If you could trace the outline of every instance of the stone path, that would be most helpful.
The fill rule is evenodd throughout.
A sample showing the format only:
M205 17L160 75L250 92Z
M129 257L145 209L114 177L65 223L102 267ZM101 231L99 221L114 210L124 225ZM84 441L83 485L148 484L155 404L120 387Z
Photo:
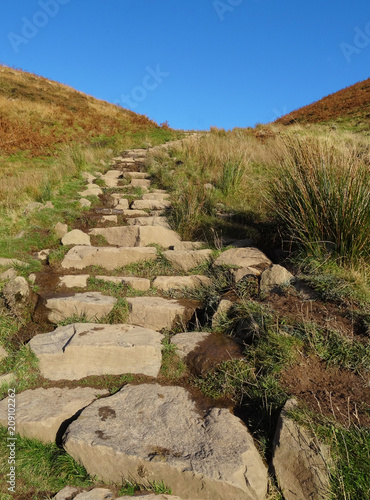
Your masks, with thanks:
M51 381L78 380L93 375L141 374L153 378L158 377L162 361L162 345L165 331L182 330L172 340L183 360L204 342L216 343L215 334L188 332L188 326L202 305L196 301L167 298L163 294L176 291L210 285L210 279L202 275L193 275L189 272L212 258L212 250L205 248L203 242L182 242L180 236L170 229L166 215L171 208L171 202L166 191L152 188L150 176L145 171L146 150L128 150L112 160L109 171L102 175L84 174L87 184L80 197L101 195L106 205L88 213L99 223L87 233L58 224L55 229L62 244L71 246L61 263L64 274L57 279L60 292L42 298L49 322L56 324L71 317L82 317L89 323L76 321L66 326L56 327L52 332L36 335L28 344L37 357L42 376ZM154 382L135 385L129 384L113 395L89 388L57 388L29 390L16 395L18 430L21 435L40 439L45 442L62 441L67 452L92 474L105 481L120 484L126 479L133 479L139 483L162 481L183 499L216 500L258 500L267 497L267 470L245 425L227 409L214 408L200 409L188 391L182 387L160 385ZM251 247L231 249L221 254L213 265L234 265L236 281L249 274L260 275L268 271L264 280L266 290L291 278L283 268L283 276L271 268L271 261L258 249ZM105 320L119 302L107 292L80 291L88 286L90 275L108 285L129 286L138 295L126 297L128 309L126 324L105 324ZM122 273L124 266L155 265L159 256L155 245L159 245L178 276L156 276L154 280ZM110 490L98 489L88 492L73 489L62 491L54 498L60 500L68 498L86 499L115 498ZM0 424L6 423L6 400L0 401ZM149 495L144 498L175 499L180 497ZM93 246L94 238L104 239L104 246ZM8 301L16 311L17 305L10 292ZM106 184L104 189L96 184L97 177ZM99 265L99 274L91 271ZM117 224L122 217L128 222Z

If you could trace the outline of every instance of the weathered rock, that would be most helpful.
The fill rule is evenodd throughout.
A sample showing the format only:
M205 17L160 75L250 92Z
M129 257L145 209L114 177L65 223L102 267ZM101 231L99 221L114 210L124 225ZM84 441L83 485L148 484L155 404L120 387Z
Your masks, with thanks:
M32 439L37 439L43 442L55 442L58 432L66 430L60 427L64 422L72 417L78 412L94 401L98 395L107 394L108 390L102 390L90 388L77 388L71 389L51 388L49 389L40 388L33 390L27 390L21 393L17 393L15 397L16 415L16 425L17 431L22 437L26 437ZM0 424L7 427L7 421L8 404L7 397L0 402Z
M64 436L64 448L72 457L84 465L88 472L107 482L121 483L128 478L137 482L161 480L175 493L187 498L207 500L261 500L265 498L267 487L267 471L248 431L241 421L226 409L213 408L206 415L198 413L196 406L185 389L180 387L143 384L138 386L127 385L113 396L95 402L84 410L78 419L69 426Z
M82 172L81 176L83 176L81 177L89 182L87 183L92 183L96 180L96 176L95 176L88 172Z
M36 282L36 275L35 273L31 273L30 275L29 273L28 279L31 284L35 284Z
M131 209L144 210L164 210L170 207L171 205L170 201L162 200L135 200L132 205Z
M157 330L167 329L172 330L176 324L180 324L185 327L192 317L198 306L198 303L188 300L182 300L166 299L159 297L135 297L126 299L129 305L129 323Z
M25 278L19 276L12 279L6 283L3 289L3 295L6 303L13 313L19 314L28 306L32 308L35 304L35 296L31 290Z
M90 230L89 234L94 235L100 235L104 237L108 244L124 247L145 247L150 244L158 244L165 248L167 248L176 242L180 241L180 237L176 232L161 226L119 226L121 227L101 228L95 228Z
M149 215L149 213L144 211L145 210L137 210L132 209L128 210L124 210L123 213L124 216L129 218L134 217L148 217Z
M126 277L108 276L101 276L99 275L95 278L106 282L110 282L116 284L124 284L129 286L135 290L146 291L150 289L150 280L148 279L131 276Z
M193 275L189 276L159 276L154 279L153 283L153 287L154 287L161 291L177 290L181 290L183 288L197 288L197 287L210 285L213 281L211 279L203 275Z
M145 193L147 194L143 194L142 199L145 200L159 200L157 201L168 200L170 197L170 195L166 193Z
M306 500L325 500L329 498L330 486L330 482L327 462L324 457L328 457L327 449L319 443L309 430L301 426L287 416L287 412L295 408L298 403L294 400L289 400L284 407L279 418L274 440L274 445L273 458L272 462L279 485L286 500L294 500L299 499Z
M150 188L151 181L147 179L132 179L130 185L132 187Z
M37 335L31 339L29 346L38 358L40 372L46 378L53 380L76 380L93 375L117 375L125 373L139 373L149 376L157 376L160 369L162 357L161 351L163 335L151 329L124 324L116 325L106 325L90 323L77 323L58 328L52 332Z
M279 265L273 265L261 273L260 286L261 291L267 292L271 291L276 287L283 284L290 282L294 277L288 270L283 267Z
M79 191L79 195L82 197L91 196L98 196L101 194L103 194L103 191L98 185L94 184L88 184L86 189L84 191L80 192Z
M4 258L0 258L0 266L15 266L13 265L21 266L27 266L27 263L23 261L21 261L17 259Z
M56 235L58 238L62 238L68 231L68 225L60 222L58 222L54 227L54 231Z
M24 212L26 215L36 210L39 210L45 206L42 203L38 202L31 202L25 207Z
M196 250L201 249L204 244L203 242L199 242L195 241L196 242L190 241L181 241L170 247L171 250L177 251L192 250Z
M233 248L225 251L215 260L214 265L226 265L244 268L253 268L261 273L263 269L271 265L272 264L270 260L265 254L256 248L252 247L245 248Z
M106 296L98 292L86 292L84 293L80 293L67 297L54 297L46 300L45 307L51 311L48 314L48 320L53 323L58 323L64 319L76 316L84 316L89 320L97 320L109 314L117 301L114 297Z
M118 218L117 215L106 215L101 218L102 223L103 222L111 222L116 223L118 222Z
M171 339L171 344L175 345L177 348L176 354L182 359L186 358L189 354L195 350L201 343L213 334L209 332L184 332L179 334L174 335Z
M170 250L163 252L164 257L176 268L187 272L188 271L204 263L209 260L212 254L212 250L208 249L203 250Z
M156 217L158 216L151 217L147 216L145 217L139 217L128 219L127 223L131 226L161 226L170 229L170 226L168 222L166 217Z
M0 362L8 356L8 354L6 350L1 346L0 347Z
M67 275L60 277L59 282L59 286L63 286L66 288L83 288L87 287L87 281L89 277L88 273L83 275Z
M215 313L212 319L212 326L213 328L217 327L217 326L221 319L225 317L230 309L233 305L233 302L223 299L225 300L221 300Z
M83 245L90 246L91 244L89 235L88 235L82 231L77 229L75 229L65 234L61 240L62 245Z
M44 249L36 253L36 258L42 262L47 262L51 251L50 249Z
M162 495L151 494L147 495L143 495L135 496L136 500L182 500L180 497L171 495ZM126 496L122 496L124 497L120 497L116 500L128 499L131 498L132 500L132 497ZM192 500L196 500L194 499L189 499Z
M75 496L81 491L77 488L69 486L66 486L53 497L53 500L74 500Z
M125 172L123 175L124 178L131 179L149 179L150 177L151 176L147 173L145 172Z
M69 251L60 265L66 269L83 269L93 265L100 266L108 270L113 270L134 263L145 261L151 261L157 259L156 249L151 247L146 248L124 247L119 248L111 247L94 247L76 246Z
M248 277L259 276L260 272L260 271L251 267L247 267L243 268L235 269L231 270L231 273L234 279L235 283L237 283L243 279L244 278Z
M0 386L4 385L5 383L6 385L13 384L16 380L17 378L15 373L11 372L6 374L0 375Z
M74 500L114 500L115 497L111 491L111 490L104 488L95 488L92 490L88 491L79 493L75 498Z
M120 206L120 209L125 210L129 209L129 201L121 194L120 194L115 193L110 196L111 202L111 206L114 207Z
M12 279L16 277L17 275L17 273L15 269L13 268L11 268L7 270L0 274L0 279L3 280L3 281Z
M91 201L90 201L86 198L81 198L79 201L80 206L83 208L87 208L91 207Z

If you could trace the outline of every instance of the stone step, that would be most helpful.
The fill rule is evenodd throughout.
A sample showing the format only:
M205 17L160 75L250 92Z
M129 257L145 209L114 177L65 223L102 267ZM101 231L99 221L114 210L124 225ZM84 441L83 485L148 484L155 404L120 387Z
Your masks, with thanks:
M80 230L76 229L73 230L69 232L68 232L62 237L61 241L62 245L66 246L69 245L83 245L90 246L91 244L90 238L87 234Z
M177 269L187 272L196 267L208 261L212 254L212 250L208 249L203 250L170 250L163 252L163 256Z
M215 260L214 265L216 266L221 265L225 265L237 267L243 271L235 273L235 278L237 282L247 273L256 275L260 275L262 271L271 265L272 263L266 255L258 249L254 247L249 247L245 248L233 248L225 251Z
M60 266L65 269L83 269L90 266L99 266L109 270L117 269L130 264L146 261L152 261L157 259L157 253L155 248L151 247L95 247L77 246L68 251Z
M126 299L129 305L129 323L160 331L164 329L171 330L180 324L184 329L194 315L201 303L189 300L183 300L167 299L159 297L130 297Z
M98 275L94 278L110 283L117 284L124 284L129 286L135 290L142 291L146 291L150 289L151 284L149 279L142 278L136 277L126 277L108 276L104 276Z
M100 235L104 237L108 244L112 245L130 247L145 247L151 244L157 244L165 248L168 248L181 240L179 235L175 232L162 226L116 226L118 227L102 228L95 228L89 231L89 234L95 236Z
M149 188L151 184L151 181L146 179L132 179L129 185L132 187L133 187Z
M87 286L87 282L90 275L86 274L82 275L65 275L59 278L59 285L60 287L69 288L86 288Z
M62 439L67 452L84 466L89 474L109 483L121 484L128 479L139 483L162 480L173 492L186 498L209 500L265 500L267 489L267 470L254 444L253 439L244 424L227 409L213 408L206 413L198 409L187 390L181 387L152 384L133 385L129 384L114 395L94 402L83 411L77 420L71 423Z
M118 499L111 490L104 488L95 488L91 490L81 492L78 488L67 486L60 491L57 495L53 497L53 500L115 500L132 499L132 496L120 496ZM136 500L182 500L180 497L171 495L153 494L145 494L143 495L135 495Z
M21 393L17 393L15 397L16 415L16 432L22 436L31 439L36 439L46 443L54 443L58 437L60 439L65 429L62 424L89 405L99 396L108 394L108 390L104 390L89 388L83 388L79 387L74 389L56 388L27 390ZM0 403L0 424L7 427L8 425L8 401L6 397Z
M145 200L156 200L160 201L167 200L170 198L170 195L166 193L167 194L157 193L145 193L147 194L143 194L142 199Z
M209 285L213 282L211 279L203 275L194 275L190 276L159 276L154 279L153 283L153 287L160 291L180 290L185 288L190 289L196 288Z
M158 216L149 216L145 217L138 217L132 218L127 220L128 225L131 226L161 226L170 229L170 226L168 222L166 217Z
M127 218L147 217L149 217L149 213L143 210L127 209L129 210L123 210L122 215L123 215Z
M150 177L150 175L148 173L144 172L125 172L123 175L124 178L129 179L149 179Z
M103 191L98 185L94 184L88 184L85 190L78 193L81 197L92 196L98 196L101 194L103 194Z
M45 306L48 311L48 320L52 323L57 323L65 319L75 316L85 316L87 320L96 321L109 314L118 300L113 297L104 295L99 292L87 292L83 293L79 293L69 296L57 296L45 299Z
M171 207L171 203L169 201L163 200L135 200L132 205L131 207L132 209L145 210L164 210Z
M124 324L116 325L108 325L89 323L77 323L58 328L50 333L35 335L28 344L39 360L39 368L43 377L52 380L75 380L94 375L119 375L127 373L140 374L156 377L160 370L162 358L162 345L163 335L151 329Z

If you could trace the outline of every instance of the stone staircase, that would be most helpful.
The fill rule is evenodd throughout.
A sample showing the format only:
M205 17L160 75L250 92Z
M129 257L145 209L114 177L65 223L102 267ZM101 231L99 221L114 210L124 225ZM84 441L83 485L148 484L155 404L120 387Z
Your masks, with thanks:
M216 342L213 333L188 332L188 324L201 305L195 301L168 298L162 293L209 285L210 279L202 275L194 275L188 272L211 259L212 251L201 242L182 242L180 236L170 229L166 216L171 207L169 196L164 190L152 189L150 177L145 171L146 150L129 150L112 160L110 169L103 175L85 174L87 185L81 196L100 195L104 201L104 206L89 212L98 225L86 232L59 227L62 244L71 246L63 259L56 292L43 297L43 305L50 323L56 324L71 317L84 317L87 322L75 323L57 327L51 332L35 335L28 345L38 358L41 375L51 381L77 381L89 376L132 374L147 376L146 383L125 385L115 394L86 387L35 389L17 394L17 431L20 435L48 442L57 442L93 476L108 483L120 484L128 479L144 484L162 481L183 499L214 500L257 500L266 498L268 478L267 469L246 426L226 408L202 408L185 387L160 384L156 381L161 367L164 332L172 331L181 325L181 332L171 338L183 360L202 342ZM128 312L126 324L106 324L102 323L116 305L117 299L106 293L90 291L74 291L87 288L92 266L105 270L107 274L93 274L94 278L108 283L125 285L138 292L139 296L127 297ZM225 251L213 265L231 264L239 267L235 279L240 279L247 274L259 275L273 263L260 251L252 246ZM158 254L155 244L164 249L162 255L178 272L178 276L157 276L154 280L132 275L114 274L116 270L141 263L156 262ZM88 492L67 488L56 495L57 500L71 498L82 499L115 498L110 490L98 489ZM0 425L6 425L7 407L5 399L0 404ZM99 237L105 241L104 246L92 246L91 239ZM108 192L95 183L98 178L104 182ZM144 498L176 498L180 497L149 495ZM127 225L117 224L124 217Z

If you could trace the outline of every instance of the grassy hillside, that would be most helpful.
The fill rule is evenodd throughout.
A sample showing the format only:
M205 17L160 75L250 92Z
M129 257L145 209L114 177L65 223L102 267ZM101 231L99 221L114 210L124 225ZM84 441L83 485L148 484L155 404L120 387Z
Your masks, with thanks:
M275 123L285 125L290 125L294 123L308 124L317 123L329 123L334 122L343 128L350 129L357 132L364 131L370 131L370 78L327 96L320 100L292 112L278 119Z

